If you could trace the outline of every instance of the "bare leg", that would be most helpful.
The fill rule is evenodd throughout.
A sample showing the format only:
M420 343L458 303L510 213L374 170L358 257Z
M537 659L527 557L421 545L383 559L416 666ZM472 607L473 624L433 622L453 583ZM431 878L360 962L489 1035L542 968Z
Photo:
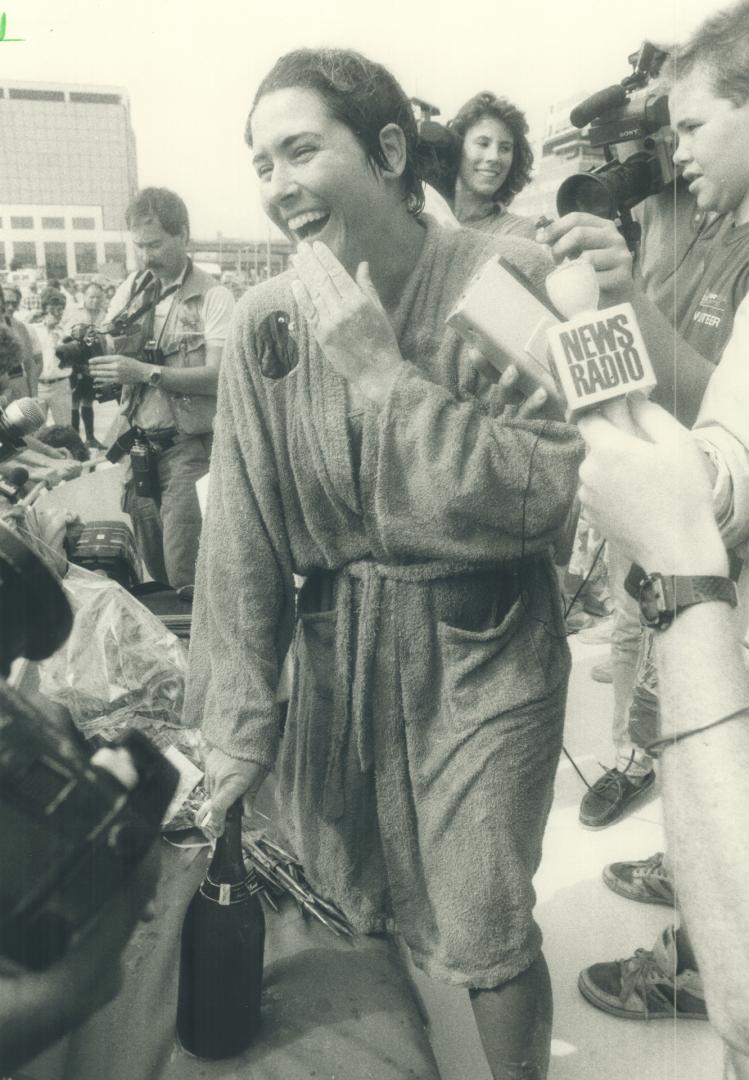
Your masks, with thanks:
M470 998L480 1037L494 1080L546 1080L549 1064L553 1008L550 979L545 959L541 954L532 965L509 982L488 990L470 989Z

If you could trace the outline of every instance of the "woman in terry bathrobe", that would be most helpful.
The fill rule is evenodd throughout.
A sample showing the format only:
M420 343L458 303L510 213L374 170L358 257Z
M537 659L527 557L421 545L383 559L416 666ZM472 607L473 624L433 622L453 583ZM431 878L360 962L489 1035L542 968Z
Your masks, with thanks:
M251 798L270 769L276 768L283 823L313 886L336 901L362 933L398 928L418 965L435 978L469 988L483 1044L496 1077L545 1078L550 1044L551 995L532 890L560 747L570 660L549 551L572 498L581 446L571 427L555 421L504 419L493 397L482 397L463 342L444 322L474 271L493 253L501 253L539 285L548 269L542 251L530 242L442 228L421 213L422 189L414 168L415 126L408 100L389 72L355 53L341 50L302 50L281 58L259 88L246 130L266 212L298 246L292 270L249 291L238 307L221 372L209 501L199 556L186 716L202 726L208 742L209 831L220 831L225 808L242 793ZM293 635L296 668L285 733L280 739L276 692L280 666ZM295 606L293 573L307 580Z

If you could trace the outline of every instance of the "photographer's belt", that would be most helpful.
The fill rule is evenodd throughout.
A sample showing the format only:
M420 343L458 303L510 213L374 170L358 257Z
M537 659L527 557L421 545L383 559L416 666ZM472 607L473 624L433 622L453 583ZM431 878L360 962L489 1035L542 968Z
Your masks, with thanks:
M39 378L38 382L45 385L49 385L57 383L61 381L69 381L70 375L63 375L58 377L50 378Z

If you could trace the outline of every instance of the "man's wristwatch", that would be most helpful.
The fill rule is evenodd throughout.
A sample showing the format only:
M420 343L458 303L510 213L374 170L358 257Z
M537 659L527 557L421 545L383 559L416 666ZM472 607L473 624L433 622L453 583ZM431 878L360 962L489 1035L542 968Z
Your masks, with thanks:
M676 616L687 607L704 602L724 601L734 608L737 604L737 593L735 584L730 578L715 576L686 576L664 575L659 573L647 574L639 567L633 566L625 583L626 590L638 602L642 619L645 625L656 630L663 630L670 626Z
M159 387L162 377L163 371L163 367L153 367L153 369L149 372L147 382L150 387Z

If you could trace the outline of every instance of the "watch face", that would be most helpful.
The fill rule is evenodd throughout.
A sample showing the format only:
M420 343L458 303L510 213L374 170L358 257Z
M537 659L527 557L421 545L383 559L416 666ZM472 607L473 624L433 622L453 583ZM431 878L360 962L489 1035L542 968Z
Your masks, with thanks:
M662 579L660 575L654 574L646 577L641 583L639 600L641 615L647 626L656 627L662 626L668 614Z

